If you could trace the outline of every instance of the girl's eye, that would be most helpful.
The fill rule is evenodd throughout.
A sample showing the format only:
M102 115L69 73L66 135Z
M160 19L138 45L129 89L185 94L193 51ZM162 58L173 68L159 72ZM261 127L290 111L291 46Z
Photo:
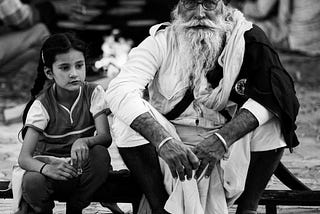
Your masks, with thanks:
M59 68L63 71L68 71L70 67L68 66L62 66Z
M75 65L76 69L80 69L85 65L81 63L82 64L77 64Z

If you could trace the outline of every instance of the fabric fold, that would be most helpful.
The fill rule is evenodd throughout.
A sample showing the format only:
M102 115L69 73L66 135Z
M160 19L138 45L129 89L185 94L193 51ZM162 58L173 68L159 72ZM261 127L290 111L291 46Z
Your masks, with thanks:
M166 189L169 194L169 198L165 204L165 208L167 212L175 214L228 214L228 206L232 205L234 201L238 198L244 189L245 181L250 159L250 144L251 132L230 147L230 155L229 159L225 161L223 160L216 165L209 178L204 178L202 174L199 180L192 179L190 180L181 181L172 177L171 172L165 161L159 158L161 170L164 176L164 184ZM143 101L151 114L175 139L180 139L174 126L162 115L146 101ZM151 214L151 210L146 199L144 197L143 202L140 203L139 214Z

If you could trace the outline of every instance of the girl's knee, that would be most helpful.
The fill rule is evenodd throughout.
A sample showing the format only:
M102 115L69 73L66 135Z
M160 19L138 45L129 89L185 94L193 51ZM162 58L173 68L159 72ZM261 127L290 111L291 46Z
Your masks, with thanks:
M31 209L36 213L52 213L52 210L54 206L54 203L51 197L52 192L48 185L48 183L45 176L37 172L26 172L24 175L22 183L22 194L25 201L29 204L30 208Z
M22 186L23 192L37 192L42 189L46 189L47 187L46 177L43 175L37 172L26 172L23 177Z
M110 155L107 148L103 146L99 145L96 145L92 147L89 152L90 159L92 162L99 163L105 163L109 165L110 165L111 160Z
M91 172L96 175L99 176L106 177L110 169L111 163L111 159L108 151L106 147L98 145L96 145L90 149L90 151L89 155Z

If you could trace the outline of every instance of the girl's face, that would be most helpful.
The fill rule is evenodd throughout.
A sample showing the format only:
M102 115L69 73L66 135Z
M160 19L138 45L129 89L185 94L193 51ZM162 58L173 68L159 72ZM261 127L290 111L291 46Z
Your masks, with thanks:
M84 81L86 77L86 72L85 59L83 53L74 49L71 49L66 53L56 55L56 59L52 66L52 77L57 85L58 86L69 91L75 91L79 90L80 87Z

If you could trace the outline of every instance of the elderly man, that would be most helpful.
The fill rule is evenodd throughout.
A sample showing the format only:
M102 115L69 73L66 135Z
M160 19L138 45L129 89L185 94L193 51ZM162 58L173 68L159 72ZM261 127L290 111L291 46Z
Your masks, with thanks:
M228 213L227 209L241 193L237 213L256 213L260 196L279 162L285 147L292 148L299 144L294 131L296 127L295 121L299 106L291 78L281 65L278 56L261 30L243 17L242 13L228 6L225 0L180 0L172 13L173 21L155 26L150 29L150 36L130 52L128 60L119 75L110 83L106 98L115 117L113 128L115 139L121 155L145 194L153 213ZM147 86L149 94L148 102L142 98Z

